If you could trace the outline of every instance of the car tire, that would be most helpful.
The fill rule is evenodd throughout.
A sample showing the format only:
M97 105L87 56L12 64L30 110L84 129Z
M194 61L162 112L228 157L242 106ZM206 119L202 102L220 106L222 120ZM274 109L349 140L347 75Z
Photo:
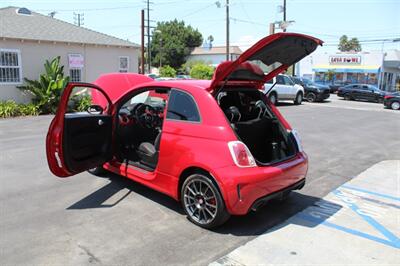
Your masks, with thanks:
M270 93L268 97L270 101L273 105L276 105L278 102L278 97L276 93L275 92L271 92L273 93Z
M315 93L311 92L307 94L306 93L306 98L308 102L314 102L316 101L316 97Z
M295 105L301 105L301 104L303 100L303 94L300 92L299 91L296 95L294 102Z
M394 110L400 110L400 102L396 101L394 101L390 104L390 108Z
M97 167L95 167L88 170L86 171L93 175L98 176L103 176L106 172L106 170L101 166Z
M352 96L351 98L350 93L349 95L348 93L344 95L344 100L348 100L348 101L352 100Z
M214 181L210 177L199 173L190 175L184 182L181 188L181 195L180 199L184 210L189 220L193 223L203 228L209 229L214 228L226 222L230 218L230 214L227 212L224 201L218 188Z

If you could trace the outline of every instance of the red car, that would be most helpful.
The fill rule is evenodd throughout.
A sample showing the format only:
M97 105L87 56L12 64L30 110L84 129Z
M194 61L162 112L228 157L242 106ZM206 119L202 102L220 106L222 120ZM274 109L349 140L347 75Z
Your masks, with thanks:
M308 159L302 148L296 133L262 92L264 83L315 50L323 41L309 36L292 33L278 33L262 39L244 53L236 61L223 63L217 68L212 81L188 80L156 81L143 75L122 73L102 75L94 84L80 83L69 83L64 91L56 114L49 128L46 143L48 165L53 174L60 177L68 177L90 169L95 173L106 170L136 181L172 197L181 203L189 219L195 224L205 228L211 228L222 224L232 215L244 215L273 199L285 198L291 191L304 187L308 164ZM92 105L87 112L68 113L70 97L73 89L80 91L91 88Z

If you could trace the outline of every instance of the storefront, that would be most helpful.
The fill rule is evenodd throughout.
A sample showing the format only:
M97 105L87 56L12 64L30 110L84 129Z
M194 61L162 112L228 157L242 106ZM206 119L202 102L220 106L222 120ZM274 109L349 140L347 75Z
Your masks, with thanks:
M379 86L382 90L391 91L400 90L400 51L395 50L384 53L380 52L338 53L331 54L327 53L313 54L304 59L299 63L297 75L310 78L316 82L325 84L342 85L358 83L369 84Z

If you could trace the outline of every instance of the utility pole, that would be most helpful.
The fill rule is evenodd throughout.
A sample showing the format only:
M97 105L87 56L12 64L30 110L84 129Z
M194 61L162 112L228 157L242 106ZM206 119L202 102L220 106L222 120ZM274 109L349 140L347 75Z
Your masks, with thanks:
M150 0L147 0L147 57L148 71L149 75L151 72L151 49L150 44L151 40L150 29Z
M275 23L270 23L269 26L269 34L271 35L275 33Z
M145 74L145 38L144 39L145 33L145 12L143 8L141 11L141 74Z
M283 23L286 23L286 0L283 0ZM286 28L287 27L283 28L283 32L286 32Z
M74 13L76 12L73 13L74 17L74 24L80 27L81 26L83 25L84 17L84 13Z
M229 47L230 45L229 41L230 37L230 26L229 9L229 0L226 0L226 60L229 61L230 59L230 55L229 57L230 51L229 52L230 47Z

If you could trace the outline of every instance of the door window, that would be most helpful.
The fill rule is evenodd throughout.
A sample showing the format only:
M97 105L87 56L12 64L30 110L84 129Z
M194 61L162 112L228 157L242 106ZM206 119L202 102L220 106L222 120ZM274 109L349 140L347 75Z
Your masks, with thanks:
M285 86L286 85L292 86L295 84L293 82L289 77L283 76Z
M279 76L279 74L276 78L277 84L284 85L285 83L284 78L283 80L283 76Z
M94 88L90 88L82 86L77 86L73 88L73 89L68 99L68 105L67 103L66 113L81 113L83 112L87 114L98 114L102 113L108 109L108 102L103 93ZM90 109L88 108L93 107Z
M195 101L192 96L182 91L178 90L172 90L168 106L167 113L167 119L186 121L196 122L200 122L200 117L198 109Z

